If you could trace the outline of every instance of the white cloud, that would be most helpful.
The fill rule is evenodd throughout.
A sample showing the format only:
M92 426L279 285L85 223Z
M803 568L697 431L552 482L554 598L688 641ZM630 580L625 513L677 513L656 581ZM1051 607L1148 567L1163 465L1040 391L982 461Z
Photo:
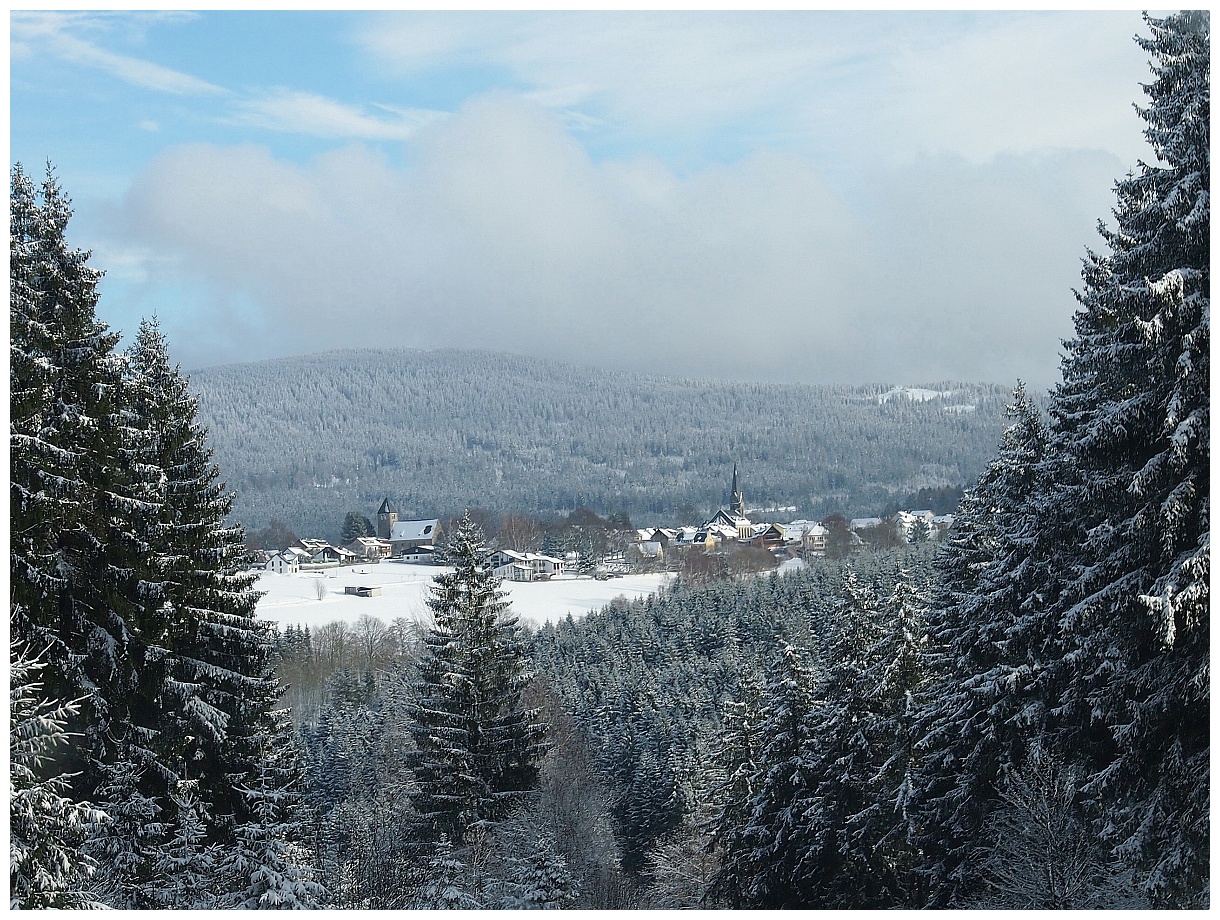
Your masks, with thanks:
M848 202L834 192L807 157L765 153L682 178L652 157L596 164L551 114L507 94L474 100L452 119L427 125L411 140L411 167L400 170L366 148L351 146L296 167L260 147L190 146L166 152L137 179L123 207L127 238L175 261L153 264L157 282L203 281L219 300L257 305L230 334L208 314L197 317L210 348L181 352L187 366L242 357L364 346L485 347L636 370L761 379L932 381L950 378L1051 383L1061 338L1069 333L1079 260L1120 163L1100 153L1013 156L971 166L959 158L936 157L872 175L873 200ZM250 327L266 330L255 346L248 338Z
M361 48L389 72L418 78L432 70L466 65L498 68L534 102L601 121L627 135L701 131L752 132L768 145L809 151L833 147L836 155L901 162L926 153L950 153L979 162L997 154L1052 148L1104 149L1127 159L1142 152L1140 134L1128 107L1147 71L1144 55L1130 38L1142 27L1135 12L915 13L789 11L768 13L714 12L580 12L522 14L412 13L378 16L355 36Z
M79 37L73 33L93 31L114 21L108 15L14 12L10 19L12 41L22 55L47 54L69 63L99 70L137 87L175 95L204 96L226 94L225 89L190 75L138 58L109 51Z
M377 106L384 115L373 115L361 109L315 94L278 88L242 100L233 106L233 119L237 124L324 138L375 140L406 140L427 123L445 117L445 113L421 109L408 109Z

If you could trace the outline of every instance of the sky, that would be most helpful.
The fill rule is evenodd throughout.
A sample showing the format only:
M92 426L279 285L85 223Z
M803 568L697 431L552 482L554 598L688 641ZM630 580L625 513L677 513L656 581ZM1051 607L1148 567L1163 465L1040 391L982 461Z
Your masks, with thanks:
M1096 222L1110 217L1113 183L1150 154L1136 110L1150 76L1147 57L1133 39L1148 32L1138 12L1037 12L104 12L10 13L10 160L39 176L50 162L76 210L68 235L105 273L98 316L130 338L142 317L156 315L183 369L350 347L483 348L626 371L775 382L928 384L952 380L1052 386L1072 324L1082 256L1101 245Z

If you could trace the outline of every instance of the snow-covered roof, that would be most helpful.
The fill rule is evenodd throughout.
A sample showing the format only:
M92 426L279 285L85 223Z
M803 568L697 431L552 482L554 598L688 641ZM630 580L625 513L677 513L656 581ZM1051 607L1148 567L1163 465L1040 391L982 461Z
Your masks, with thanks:
M849 529L854 530L859 529L876 527L880 526L882 522L880 518L873 517L871 518L866 518L852 519L849 524Z
M408 521L398 521L391 527L390 541L411 541L430 540L435 537L439 523L439 519Z
M828 534L829 531L819 522L804 520L799 520L781 525L787 538L799 539L802 534L806 533L816 536Z

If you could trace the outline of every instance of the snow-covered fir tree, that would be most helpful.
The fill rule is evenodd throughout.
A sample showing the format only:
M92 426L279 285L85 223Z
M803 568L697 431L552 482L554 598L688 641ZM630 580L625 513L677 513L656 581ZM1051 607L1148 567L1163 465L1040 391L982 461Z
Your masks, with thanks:
M160 906L153 896L154 891L164 889L163 880L158 877L158 852L165 841L166 827L159 819L161 809L156 800L141 792L141 771L130 756L120 756L119 760L102 768L104 780L96 792L96 802L110 818L86 840L83 850L99 865L98 886L103 901L113 909L153 909Z
M962 898L965 905L982 908L1039 910L1147 908L1133 889L1131 872L1116 864L1087 819L1081 800L1078 774L1036 741L1019 767L1007 768L998 785L998 807L988 816L984 839L990 842L979 850L979 886Z
M811 906L799 868L809 848L810 828L804 816L814 777L810 772L808 735L813 702L814 678L800 648L784 645L762 698L764 715L759 730L762 739L758 770L751 783L753 793L746 823L730 836L723 837L725 871L717 875L712 884L713 897L734 907L786 908Z
M530 678L517 619L509 610L500 582L487 564L484 536L480 528L465 515L450 534L445 546L446 559L456 570L436 576L428 603L434 619L419 666L412 732L418 752L414 767L419 790L412 797L433 840L443 834L459 845L470 828L503 819L537 779L537 763L543 751L543 726L534 722L534 714L523 705L522 694Z
M244 543L242 532L226 523L233 499L221 482L203 431L196 421L197 405L184 376L170 363L167 343L155 320L144 320L125 358L125 390L137 446L133 461L160 472L157 515L145 522L146 574L140 588L150 612L139 634L139 706L133 712L138 756L152 766L153 780L167 805L179 782L191 781L207 813L243 815L243 802L229 778L253 770L257 761L252 733L265 705L274 705L269 668L269 637L255 616L254 574L242 570Z
M1043 710L1033 696L1034 663L1041 647L1029 634L1041 620L1036 594L1047 566L1047 536L1036 519L1045 488L1047 431L1041 415L1022 384L1017 385L1006 413L1010 421L996 455L965 497L937 560L937 579L929 613L931 687L916 715L919 756L915 794L920 815L913 830L921 850L932 902L945 904L977 888L977 861L970 858L986 815L997 803L996 784L1004 770L1016 764L1041 723L1032 717Z
M67 797L68 778L56 769L57 751L72 743L66 726L79 704L45 699L43 684L37 680L47 663L29 654L25 645L14 640L10 645L10 758L9 781L10 815L10 909L77 909L99 905L96 862L80 849L87 836L108 821L106 813L88 803Z
M220 906L240 909L311 909L323 906L327 898L326 888L315 879L308 851L302 841L308 822L300 785L303 773L300 761L299 740L287 711L277 710L265 715L259 735L259 757L255 771L237 788L246 801L247 820L235 827L233 844L223 851L219 872L229 890L220 900Z
M204 807L194 792L192 783L184 782L172 799L178 816L165 841L157 853L155 861L156 883L148 894L158 909L211 910L218 906L219 886L217 872L221 848L217 843L207 843L208 824Z
M39 188L18 164L12 169L10 193L10 401L11 597L13 637L45 650L46 672L42 677L49 693L64 699L86 695L74 719L84 735L75 748L87 773L89 756L104 757L108 727L122 724L131 675L124 660L128 634L121 612L130 598L123 597L110 556L108 511L124 491L118 455L119 363L112 351L119 337L94 318L101 273L87 265L88 253L70 248L65 235L72 208L50 169ZM81 778L86 787L95 775Z
M1209 815L1210 333L1210 14L1188 10L1162 19L1145 17L1152 36L1139 42L1152 58L1153 81L1145 87L1149 104L1139 109L1154 158L1117 183L1113 226L1100 226L1107 252L1087 254L1073 339L1066 343L1062 382L1052 394L1050 458L1078 475L1056 486L1048 527L1070 552L1058 558L1067 588L1053 608L1062 644L1058 666L1046 673L1062 685L1062 695L1046 697L1058 728L1057 749L1080 759L1089 776L1085 791L1104 803L1099 825L1122 855L1140 870L1147 895L1159 906L1206 906L1209 869Z

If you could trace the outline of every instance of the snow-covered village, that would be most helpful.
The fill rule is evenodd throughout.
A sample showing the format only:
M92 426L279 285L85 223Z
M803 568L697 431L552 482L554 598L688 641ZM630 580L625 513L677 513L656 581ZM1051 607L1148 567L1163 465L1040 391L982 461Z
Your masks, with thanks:
M1210 906L1210 19L1209 11L11 11L10 16L10 910L1207 910Z

